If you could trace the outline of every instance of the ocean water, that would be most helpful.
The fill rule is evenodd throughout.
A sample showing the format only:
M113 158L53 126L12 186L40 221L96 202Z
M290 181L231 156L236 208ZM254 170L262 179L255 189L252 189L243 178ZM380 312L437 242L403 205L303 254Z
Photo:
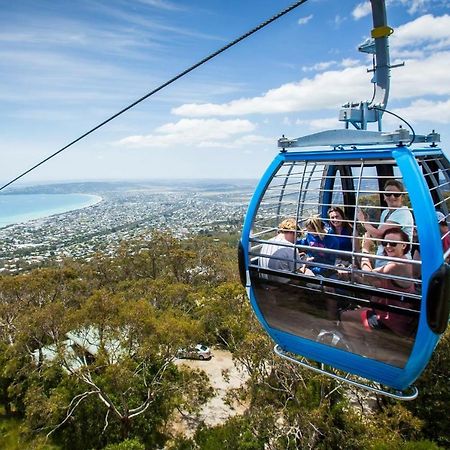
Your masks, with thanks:
M16 195L0 195L0 227L2 227L13 224L26 222L35 219L47 217L55 214L59 214L93 205L101 201L101 197L95 195L81 194L18 194Z

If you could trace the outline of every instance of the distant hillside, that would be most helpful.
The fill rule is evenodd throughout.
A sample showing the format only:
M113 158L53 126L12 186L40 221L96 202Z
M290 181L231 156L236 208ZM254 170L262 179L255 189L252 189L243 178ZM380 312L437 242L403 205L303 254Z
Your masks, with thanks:
M154 190L158 187L161 191L172 190L184 190L187 188L202 191L212 191L252 189L256 186L257 180L226 179L216 180L202 179L204 180L152 180L138 181L84 182L63 183L47 184L14 188L1 194L4 195L33 194L53 194L84 193L89 194L107 192L118 192L147 189Z

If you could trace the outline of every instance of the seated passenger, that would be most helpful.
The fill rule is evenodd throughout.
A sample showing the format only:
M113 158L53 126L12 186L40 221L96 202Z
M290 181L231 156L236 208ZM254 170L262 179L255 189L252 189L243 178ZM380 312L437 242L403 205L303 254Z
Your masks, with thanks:
M414 227L413 234L413 240L411 246L411 259L414 261L419 262L421 261L420 250L420 246L418 240L417 229L418 228ZM414 264L413 267L413 274L414 278L419 279L421 276L421 264Z
M388 179L384 186L384 199L388 208L382 211L378 227L373 226L368 220L363 211L357 210L357 217L371 237L378 239L382 238L385 231L393 226L399 227L409 236L409 242L412 242L413 234L413 217L408 207L403 205L405 188L403 184L399 181L394 179ZM376 267L382 267L387 260L377 259L375 263ZM383 255L385 249L378 243L377 255Z
M438 221L441 238L443 250L444 254L450 247L450 235L449 228L447 223L446 216L440 211L436 211L436 216ZM450 257L446 258L446 262L449 262Z
M333 236L327 234L323 221L318 217L315 216L308 219L305 224L306 226L306 236L298 241L297 244L310 247L310 249L306 250L308 261L333 266L328 268L317 266L313 264L308 264L308 267L314 275L330 276L335 271L331 268L335 266L336 254L332 252L321 251L322 248L337 250L339 245L337 239Z
M404 262L393 260L378 268L373 268L371 258L367 257L361 258L361 270L373 274L390 275L409 279L398 279L354 274L356 280L379 288L409 293L415 293L412 267L407 256L410 248L409 237L402 229L397 227L386 230L383 234L381 244L384 249L384 255L393 258L406 261ZM368 332L374 329L388 329L397 335L404 336L410 336L415 331L417 324L416 318L410 315L378 309L376 304L381 304L406 308L414 308L410 302L401 300L384 298L374 294L371 299L374 304L373 308L361 308L356 310L341 312L341 323L345 331L350 323L359 324L360 330L365 328ZM370 240L365 240L363 244L362 253L369 253Z
M436 217L438 222L442 245L443 250L444 254L450 247L450 234L448 225L446 220L446 216L440 211L436 211ZM412 250L411 251L412 259L415 261L421 261L420 249L417 235L417 231L414 227ZM419 265L415 265L413 270L415 278L420 278L421 266ZM450 261L450 256L445 259L448 264Z
M293 218L289 218L282 221L278 227L278 234L263 245L260 251L259 264L260 268L266 268L281 271L295 271L299 268L301 259L300 255L294 246L297 231L299 230L296 220ZM283 282L290 281L279 277L270 277L270 279L278 281ZM263 274L262 278L269 279L268 274Z
M329 224L329 232L338 240L338 249L342 251L351 252L353 249L353 227L346 217L343 210L339 207L333 206L328 210ZM346 255L339 256L340 261L335 262L349 263L352 258ZM355 241L355 250L359 251L359 241Z

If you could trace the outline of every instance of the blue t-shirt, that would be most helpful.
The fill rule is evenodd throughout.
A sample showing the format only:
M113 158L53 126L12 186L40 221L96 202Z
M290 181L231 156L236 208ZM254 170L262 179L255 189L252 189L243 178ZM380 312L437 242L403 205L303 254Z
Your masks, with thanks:
M353 231L351 227L349 226L345 226L342 230L340 235L337 235L335 231L330 224L327 229L329 233L334 235L338 242L338 248L339 250L351 252L352 250L352 241Z
M336 254L317 250L321 248L333 249L335 250L339 249L339 244L337 239L333 236L324 233L322 240L318 235L307 233L305 237L298 241L297 244L314 248L314 250L307 250L306 253L308 257L313 258L313 261L319 263L334 266L335 264ZM311 265L307 267L316 275L324 274L330 269ZM302 249L298 250L302 252Z

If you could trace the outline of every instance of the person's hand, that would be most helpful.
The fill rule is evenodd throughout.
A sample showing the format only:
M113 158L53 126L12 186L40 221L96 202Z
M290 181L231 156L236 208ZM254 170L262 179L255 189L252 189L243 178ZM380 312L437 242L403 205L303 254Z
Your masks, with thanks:
M349 280L350 276L349 272L345 270L338 270L337 273L340 280L347 281Z
M366 215L359 207L357 210L357 218L359 222L363 222L366 221L367 216Z
M372 236L367 232L363 235L362 249L365 252L369 253L370 251L371 246L372 242Z

